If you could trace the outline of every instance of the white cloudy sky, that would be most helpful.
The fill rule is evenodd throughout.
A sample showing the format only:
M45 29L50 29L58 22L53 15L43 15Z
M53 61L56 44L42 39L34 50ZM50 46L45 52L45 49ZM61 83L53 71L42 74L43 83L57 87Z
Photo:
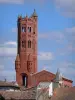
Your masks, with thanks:
M45 69L50 71L54 73L56 73L57 68L60 68L60 70L63 75L64 76L69 78L73 80L75 85L75 82L75 43L74 45L75 41L75 1L73 0L49 0L51 1L45 0L0 0L0 40L0 79L4 80L3 79L5 78L10 81L15 80L15 63L14 63L17 52L17 16L20 14L22 14L23 18L26 14L27 13L29 17L31 13L32 14L34 8L35 8L38 15L38 71L39 71L45 68Z

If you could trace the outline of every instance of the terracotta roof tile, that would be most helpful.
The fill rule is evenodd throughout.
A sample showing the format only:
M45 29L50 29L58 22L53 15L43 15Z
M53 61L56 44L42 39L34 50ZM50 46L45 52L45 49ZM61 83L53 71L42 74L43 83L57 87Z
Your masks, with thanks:
M57 88L54 92L54 96L50 99L53 100L75 100L75 88L73 87L69 88ZM61 92L60 93L60 91L61 91Z
M46 70L41 70L43 71L37 72L31 75L35 76L41 73L46 72L51 74L54 80L55 76L55 74L50 72ZM68 81L72 83L73 81L69 79L63 77L63 80ZM52 79L52 81L53 81L53 80Z

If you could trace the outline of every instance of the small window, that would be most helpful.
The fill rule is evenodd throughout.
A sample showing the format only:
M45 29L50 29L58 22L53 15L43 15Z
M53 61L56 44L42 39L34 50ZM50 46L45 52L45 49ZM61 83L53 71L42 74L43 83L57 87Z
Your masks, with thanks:
M67 87L67 85L64 86Z
M29 39L28 44L28 48L31 48L31 41Z
M28 28L28 33L29 31L29 26Z
M22 32L26 32L26 27L22 27Z
M31 31L31 26L30 28L30 33Z
M32 33L35 34L35 32Z
M26 40L22 41L22 47L24 47L25 49L26 45L26 41L24 41Z
M27 64L30 65L30 63Z
M31 32L31 27L28 27L28 32Z
M27 76L23 75L25 76L22 76L23 84L23 86L27 87Z

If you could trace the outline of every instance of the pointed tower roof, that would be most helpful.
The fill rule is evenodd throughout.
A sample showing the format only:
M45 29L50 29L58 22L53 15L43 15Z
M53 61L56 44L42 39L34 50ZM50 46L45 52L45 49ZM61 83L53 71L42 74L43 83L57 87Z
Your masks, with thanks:
M17 53L16 60L16 61L20 61L19 53L18 55Z
M57 69L55 81L57 82L62 81L62 76L59 69Z
M22 15L18 15L18 18L22 18Z
M34 8L34 13L33 11L32 17L38 17L35 9Z

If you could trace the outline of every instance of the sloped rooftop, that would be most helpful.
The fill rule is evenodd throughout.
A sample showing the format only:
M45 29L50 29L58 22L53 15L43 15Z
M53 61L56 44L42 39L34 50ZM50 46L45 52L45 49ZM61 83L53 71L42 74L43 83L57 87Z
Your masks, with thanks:
M25 89L24 91L0 91L0 93L5 99L6 100L14 99L15 100L36 100L37 93L36 90L37 88L36 87L32 87L32 88ZM72 88L58 88L54 90L54 93L52 97L50 98L49 99L48 94L44 95L45 96L44 99L46 96L46 100L75 100L75 87L70 87ZM38 100L41 100L39 97ZM43 100L43 99L42 98L42 100Z
M20 87L13 82L1 81L0 82L0 87L6 87L4 86L9 87L7 86L12 87Z
M18 100L35 100L36 96L36 87L32 87L32 88L27 89L24 91L0 91L0 94L6 99L4 100L9 100L13 99Z
M50 100L75 100L75 87L70 87L72 88L58 88L54 91L54 95L53 96Z
M56 75L53 73L46 70L42 70L42 71L34 73L33 76L39 75L38 74L40 74L40 73L48 73L52 75L52 79L54 79ZM64 81L67 81L73 83L73 81L69 79L68 78L62 77L62 78ZM52 81L54 81L52 80Z

